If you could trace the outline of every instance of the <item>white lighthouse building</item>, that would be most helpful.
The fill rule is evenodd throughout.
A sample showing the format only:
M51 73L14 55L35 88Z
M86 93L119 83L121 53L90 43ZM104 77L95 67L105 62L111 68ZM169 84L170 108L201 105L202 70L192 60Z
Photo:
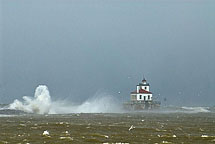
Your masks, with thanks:
M130 93L130 101L124 103L123 105L125 109L131 111L129 110L134 111L155 109L159 108L161 103L158 101L153 100L153 95L151 91L150 90L150 86L147 82L145 78L144 77L141 83L140 83L136 86L136 90Z
M136 86L136 90L132 92L131 91L130 97L131 95L131 101L136 102L148 102L152 101L152 92L150 92L150 87L149 82L148 84L146 80L144 77L141 83L140 83Z

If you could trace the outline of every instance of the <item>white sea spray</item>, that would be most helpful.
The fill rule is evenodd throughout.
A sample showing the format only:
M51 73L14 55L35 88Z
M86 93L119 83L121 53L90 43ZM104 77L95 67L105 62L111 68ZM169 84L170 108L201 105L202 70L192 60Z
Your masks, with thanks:
M35 93L33 98L26 96L23 97L23 99L24 101L22 102L16 99L13 103L9 105L9 108L12 109L20 110L26 112L31 113L44 114L49 113L51 106L51 98L49 92L48 87L44 85L40 85L36 88Z
M95 96L88 99L82 103L77 105L77 104L63 100L52 101L51 98L48 88L46 85L40 85L36 88L35 92L34 97L25 96L23 97L23 101L20 101L16 99L13 103L9 105L9 109L20 110L28 113L45 114L55 114L74 113L114 113L121 112L121 107L112 96L105 93L97 93Z

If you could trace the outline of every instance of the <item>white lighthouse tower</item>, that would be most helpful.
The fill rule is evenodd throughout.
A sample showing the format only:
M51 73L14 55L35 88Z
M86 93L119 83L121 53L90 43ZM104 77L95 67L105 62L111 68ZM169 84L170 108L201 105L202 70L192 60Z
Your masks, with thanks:
M131 101L136 102L134 101L139 102L148 102L152 101L152 92L150 92L150 86L148 82L147 84L147 81L144 77L141 83L140 83L136 86L136 90L133 92L131 92Z

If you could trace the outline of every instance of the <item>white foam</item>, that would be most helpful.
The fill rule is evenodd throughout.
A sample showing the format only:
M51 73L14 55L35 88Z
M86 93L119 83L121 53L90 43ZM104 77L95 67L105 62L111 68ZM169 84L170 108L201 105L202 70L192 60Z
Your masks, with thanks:
M94 97L90 98L81 104L78 105L63 101L56 101L52 102L52 106L50 112L51 114L74 113L114 113L121 112L121 108L120 108L119 104L117 104L113 97L104 93L98 93L100 94L96 94Z
M0 117L15 117L17 115L8 115L0 114Z
M74 113L111 113L120 112L120 108L119 104L117 104L115 99L111 96L107 94L103 93L97 93L94 97L87 100L81 104L80 105L76 105L70 102L66 101L59 100L57 101L51 101L51 97L49 93L48 87L44 85L40 85L35 89L35 94L33 98L32 97L24 96L23 98L23 102L15 99L13 103L9 105L9 109L21 110L22 111L30 113L43 114L53 114Z
M209 107L190 107L186 106L180 107L174 106L171 106L167 107L162 107L158 110L152 111L152 113L171 113L169 114L174 113L185 113L189 114L198 113L207 113L211 112Z
M49 135L49 131L45 130L42 135L47 136Z
M19 110L30 113L44 114L49 113L51 105L51 98L49 92L48 87L44 85L40 85L36 88L34 98L28 97L29 96L24 96L23 99L24 101L22 102L18 100L13 100L15 101L11 104L9 106L10 109L14 109Z
M201 113L210 112L208 109L208 107L182 107L182 109L188 112L194 113L198 113L203 112Z

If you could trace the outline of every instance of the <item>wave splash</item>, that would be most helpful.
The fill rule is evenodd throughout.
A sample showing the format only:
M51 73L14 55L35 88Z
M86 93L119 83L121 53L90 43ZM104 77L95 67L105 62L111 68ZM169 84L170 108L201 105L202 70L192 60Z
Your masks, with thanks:
M122 112L122 110L119 103L118 105L115 100L111 96L104 94L99 94L95 96L94 97L87 100L81 104L79 105L75 104L71 104L67 102L63 101L56 101L52 103L52 107L50 111L51 114L55 114L72 113L118 113Z
M26 96L23 97L23 102L16 100L11 104L9 105L9 109L20 110L28 113L43 114L55 114L74 113L112 113L121 112L121 107L117 104L115 99L111 96L106 94L98 94L79 105L72 104L65 101L52 101L49 92L48 87L44 85L40 85L35 89L35 94L33 98Z
M196 113L201 113L199 112L204 113L210 112L209 108L207 107L182 107L182 110L189 112Z
M51 98L48 88L46 85L40 85L36 88L35 92L34 97L30 97L26 96L23 97L23 101L16 100L15 99L13 103L9 105L9 109L23 111L28 113L43 114L58 114L79 113L121 113L126 112L122 107L122 103L117 103L116 99L109 95L104 93L98 93L93 97L78 105L67 101L57 100L59 101L52 101ZM165 107L160 109L160 110L151 111L149 112L170 113L204 113L211 112L209 108L207 107L176 107L172 106L174 107ZM0 108L0 110L3 109L5 108Z
M44 85L39 85L36 89L35 91L34 98L33 98L26 96L23 97L24 102L22 102L16 99L13 103L9 105L9 108L12 109L19 110L30 113L43 114L48 114L50 110L51 106L51 97L49 93L48 87Z

